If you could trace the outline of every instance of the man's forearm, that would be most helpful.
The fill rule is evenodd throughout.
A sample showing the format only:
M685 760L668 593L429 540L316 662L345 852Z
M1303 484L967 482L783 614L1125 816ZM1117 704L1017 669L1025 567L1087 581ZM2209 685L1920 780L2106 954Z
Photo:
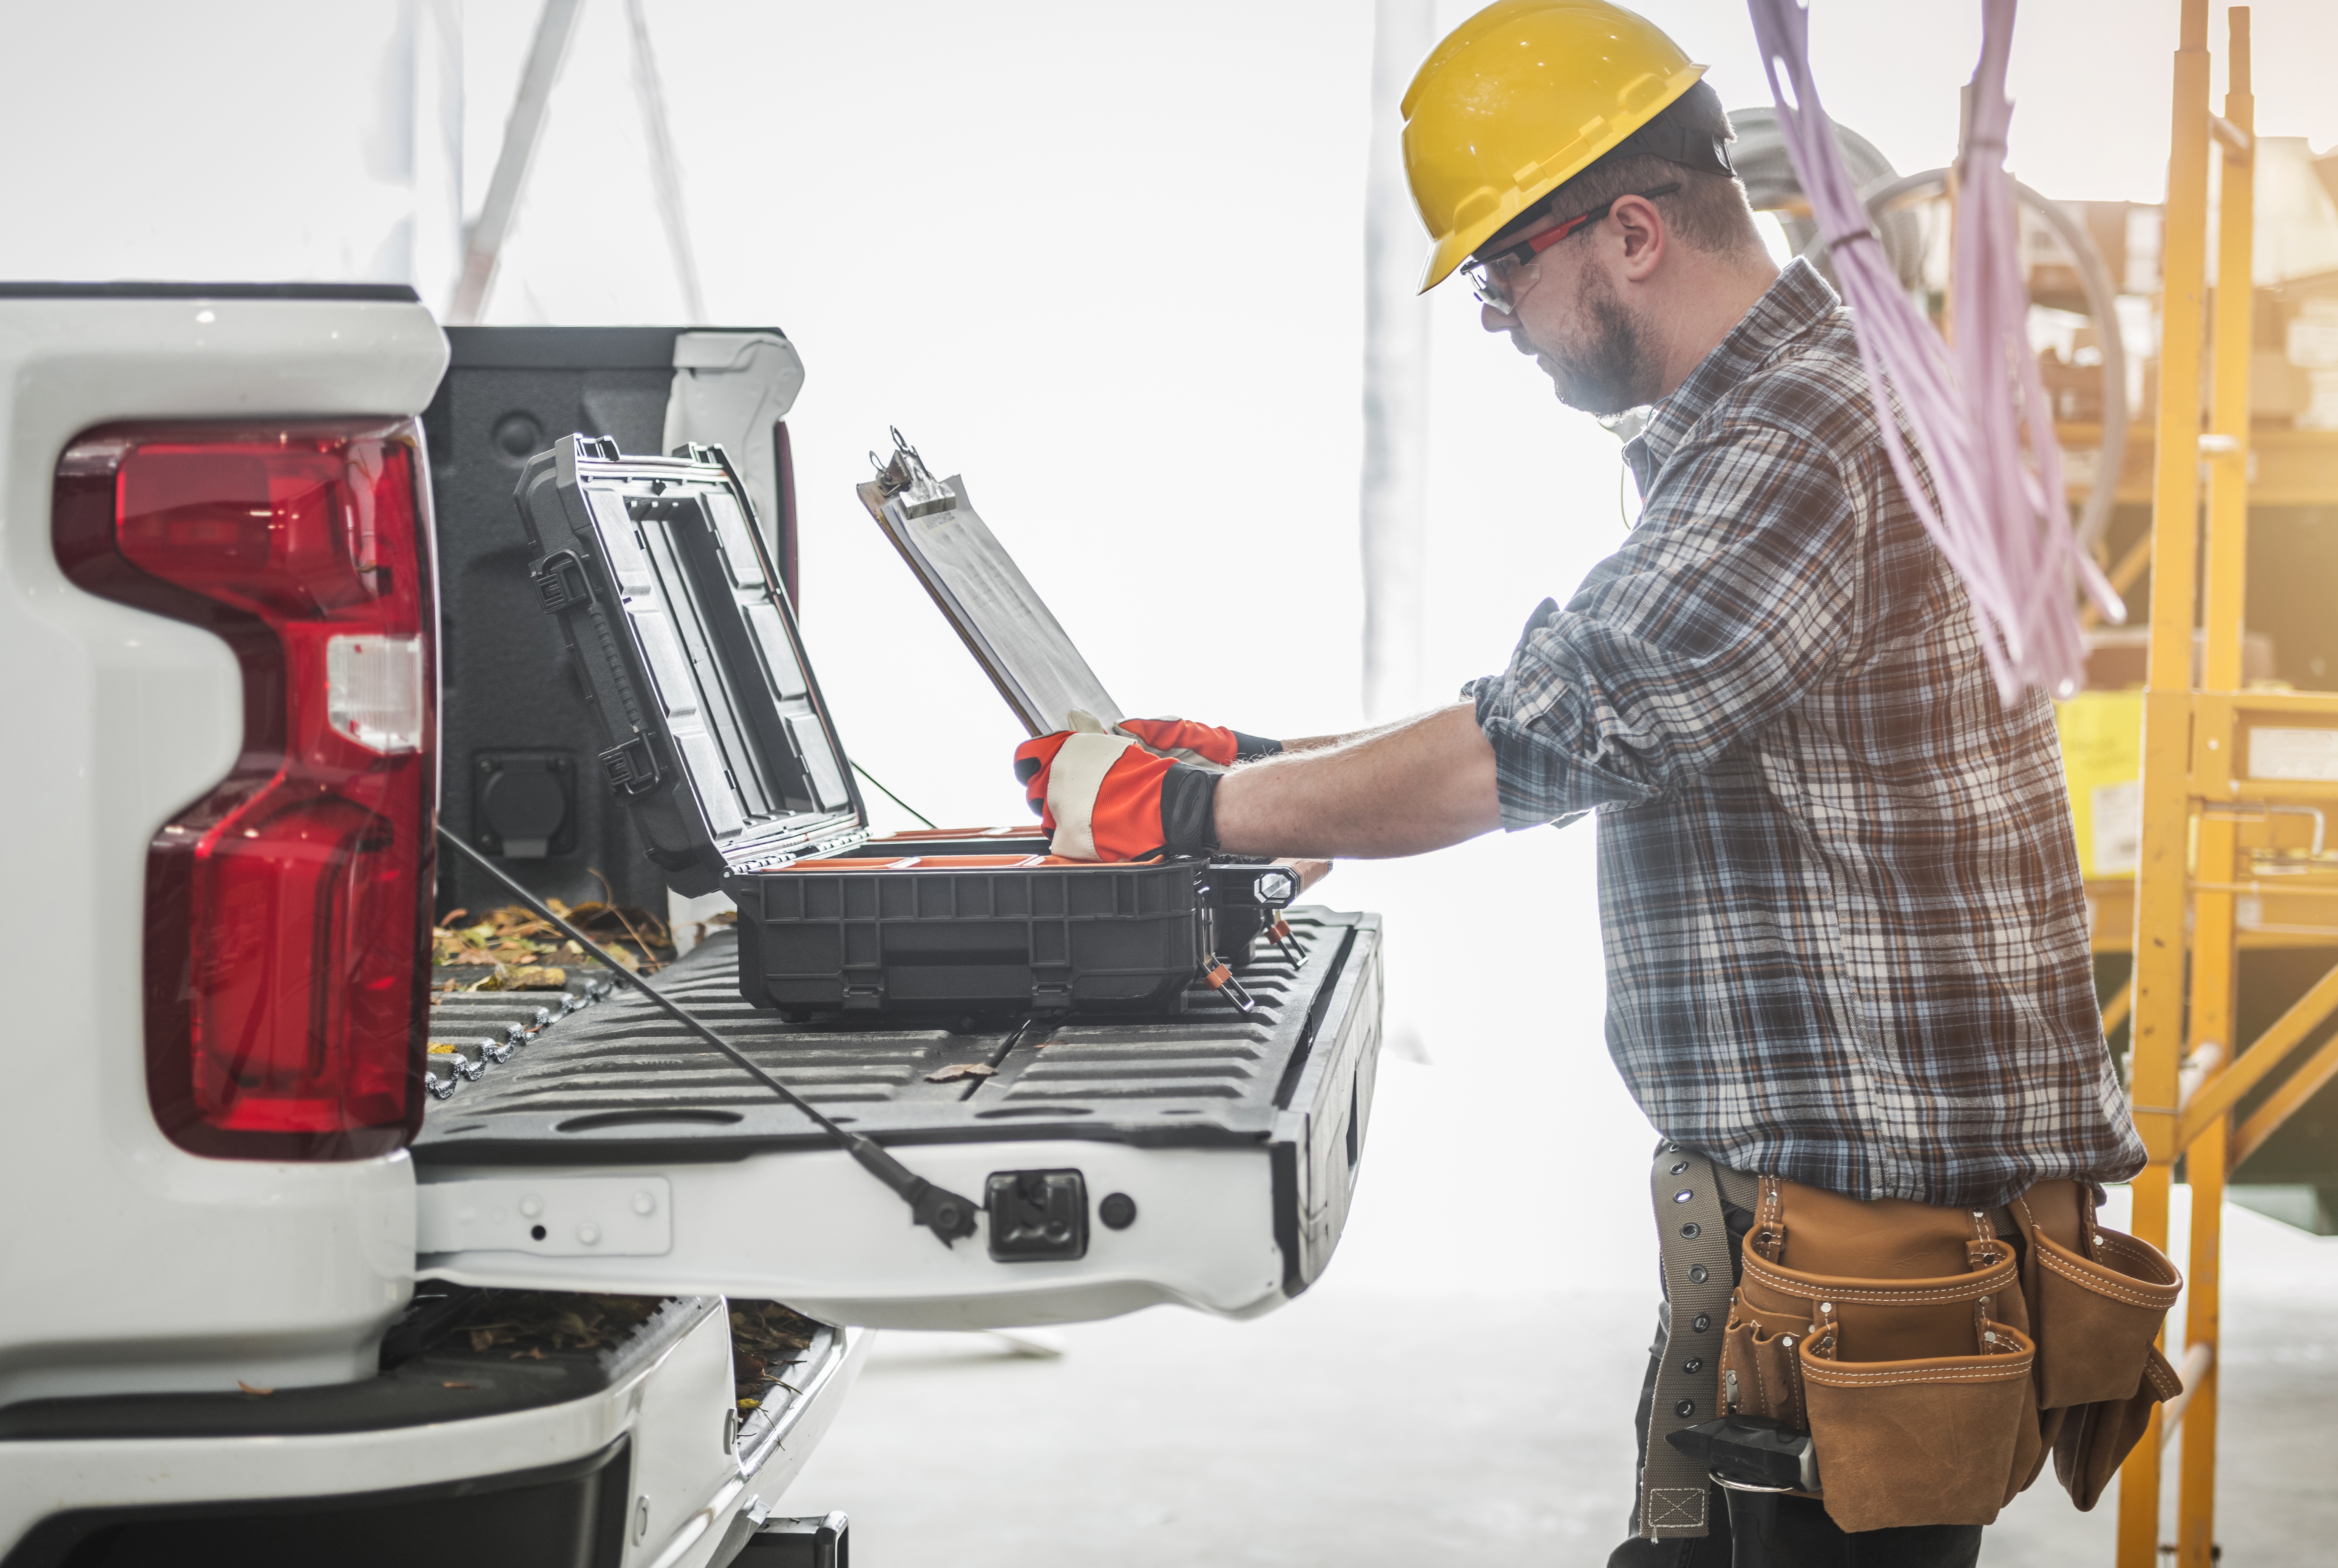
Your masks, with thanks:
M1286 754L1228 772L1215 789L1215 823L1219 846L1232 853L1369 858L1419 854L1463 841L1499 826L1493 753L1468 702L1357 736L1287 743Z
M1358 743L1416 722L1423 715L1415 715L1409 718L1344 733L1281 740L1279 744L1285 754L1324 750Z

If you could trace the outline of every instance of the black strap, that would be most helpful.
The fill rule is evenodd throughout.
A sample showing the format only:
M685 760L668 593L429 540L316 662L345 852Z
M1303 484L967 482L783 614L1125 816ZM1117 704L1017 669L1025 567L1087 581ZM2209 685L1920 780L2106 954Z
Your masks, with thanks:
M1636 130L1616 147L1608 156L1646 153L1695 171L1733 177L1736 174L1724 137L1664 122L1660 119Z

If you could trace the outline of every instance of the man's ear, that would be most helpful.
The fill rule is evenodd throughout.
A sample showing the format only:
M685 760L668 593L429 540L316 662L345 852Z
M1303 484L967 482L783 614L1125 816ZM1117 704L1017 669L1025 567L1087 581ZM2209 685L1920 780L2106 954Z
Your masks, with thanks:
M1661 263L1669 242L1668 228L1655 203L1644 196L1629 195L1618 200L1610 213L1618 227L1622 250L1621 276L1628 282L1646 281Z

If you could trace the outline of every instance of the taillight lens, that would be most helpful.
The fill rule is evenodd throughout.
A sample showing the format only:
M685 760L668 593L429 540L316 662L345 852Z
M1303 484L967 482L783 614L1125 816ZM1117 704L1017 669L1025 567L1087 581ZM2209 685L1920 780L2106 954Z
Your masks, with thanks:
M118 428L91 433L70 448L59 466L54 514L57 554L69 577L93 593L214 631L234 650L243 674L245 724L241 756L227 778L162 828L148 851L143 958L148 1083L155 1116L174 1142L200 1154L269 1159L354 1159L405 1143L421 1122L437 779L433 574L417 425L367 423Z

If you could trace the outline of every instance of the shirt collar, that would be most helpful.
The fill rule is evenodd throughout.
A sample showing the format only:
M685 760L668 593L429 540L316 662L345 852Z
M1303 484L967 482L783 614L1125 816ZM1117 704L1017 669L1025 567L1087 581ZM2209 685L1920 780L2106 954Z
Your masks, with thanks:
M1645 426L1625 447L1624 453L1644 491L1685 436L1716 401L1759 368L1783 343L1829 316L1839 305L1838 296L1812 265L1800 257L1791 260L1763 296L1673 393L1650 407Z

